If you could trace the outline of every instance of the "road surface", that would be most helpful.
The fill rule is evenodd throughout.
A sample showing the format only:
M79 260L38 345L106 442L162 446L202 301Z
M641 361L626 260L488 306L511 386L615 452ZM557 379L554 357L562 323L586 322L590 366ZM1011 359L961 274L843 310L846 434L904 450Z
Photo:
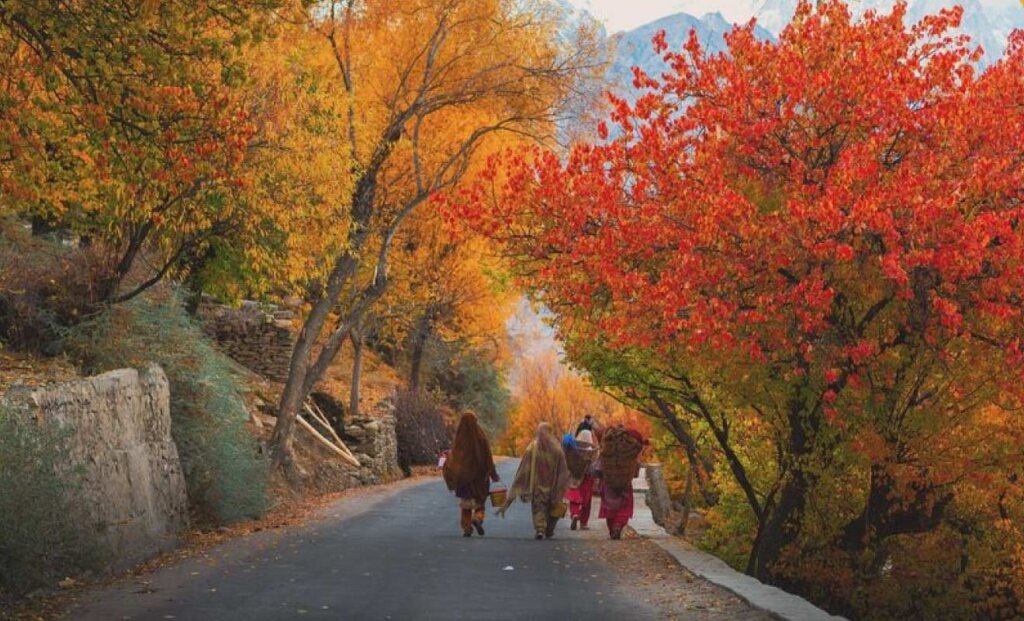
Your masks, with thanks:
M488 515L485 537L464 538L459 528L457 503L438 479L419 484L408 484L346 498L304 527L256 533L137 580L85 597L68 618L87 621L140 620L214 620L267 621L285 619L376 620L491 619L556 620L578 619L641 620L667 617L633 587L637 573L618 571L601 547L640 545L641 540L606 542L602 523L596 522L589 533L570 532L564 519L553 540L534 541L528 506L515 503L504 520ZM503 481L510 481L516 464L510 460L498 465Z

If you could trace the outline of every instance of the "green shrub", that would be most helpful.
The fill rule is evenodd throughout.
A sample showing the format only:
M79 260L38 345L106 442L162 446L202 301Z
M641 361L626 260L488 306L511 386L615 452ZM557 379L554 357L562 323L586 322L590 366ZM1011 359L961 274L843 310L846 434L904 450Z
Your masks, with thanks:
M507 428L511 402L511 395L506 385L503 371L494 360L494 355L485 350L459 342L436 345L434 353L435 360L426 379L426 384L432 392L439 393L445 403L458 412L470 410L476 413L483 428L491 438L499 438Z
M506 386L502 371L485 352L469 349L460 353L451 362L444 372L438 375L437 386L447 395L447 401L459 412L470 410L476 413L482 426L491 438L499 438L505 431L508 425L508 418L511 407L511 394Z
M164 292L148 294L109 309L96 318L78 325L67 337L68 348L81 357L90 371L97 372L128 366L140 367L152 361L162 366L170 381L172 432L182 460L194 520L200 524L221 524L259 516L267 507L267 461L260 453L257 443L245 427L248 416L235 366L225 355L217 351L185 311L178 294Z
M96 567L102 559L102 549L97 539L91 536L88 529L76 525L76 507L73 501L81 483L81 470L68 467L64 456L71 430L54 423L40 422L0 407L0 590L16 597L38 587L52 585L62 577Z

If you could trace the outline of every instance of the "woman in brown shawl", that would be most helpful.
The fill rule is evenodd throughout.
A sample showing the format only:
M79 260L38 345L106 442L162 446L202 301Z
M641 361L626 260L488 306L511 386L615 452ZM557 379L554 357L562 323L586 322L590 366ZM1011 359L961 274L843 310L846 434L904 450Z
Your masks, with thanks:
M536 437L526 448L504 505L499 511L502 516L516 497L522 502L530 501L532 507L534 528L536 539L551 538L558 520L553 514L554 509L562 502L569 483L569 474L564 453L551 425L547 423L540 423Z
M444 478L448 489L454 492L459 499L461 514L460 524L465 537L471 537L474 527L479 535L484 535L483 525L485 504L489 491L489 480L499 481L488 442L475 414L467 411L462 416L457 427L451 452L443 467Z

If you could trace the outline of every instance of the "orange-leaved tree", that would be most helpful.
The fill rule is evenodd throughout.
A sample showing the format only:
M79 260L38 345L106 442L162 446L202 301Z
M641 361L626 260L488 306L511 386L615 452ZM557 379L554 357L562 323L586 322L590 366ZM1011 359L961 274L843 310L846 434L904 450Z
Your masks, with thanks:
M351 175L338 173L348 167L336 146L347 138L347 98L340 82L332 77L337 63L319 34L311 31L295 15L293 6L275 26L274 37L246 50L243 59L248 76L237 97L253 129L245 160L237 173L241 187L235 198L256 230L232 245L223 241L198 258L202 269L192 270L198 276L189 283L195 292L204 290L230 300L245 295L303 295L313 284L324 279L330 267L324 257L335 255L344 244L346 215L336 199L351 192Z
M399 236L394 259L393 285L380 304L381 308L395 317L395 333L391 337L398 346L406 348L409 360L409 385L414 389L420 386L429 344L432 340L451 343L459 342L481 354L486 353L496 365L508 360L505 325L512 312L516 293L503 282L503 268L490 251L486 241L476 234L459 232L444 224L438 213L422 213L413 218Z
M505 324L512 311L514 292L505 283L500 262L488 249L486 241L477 235L457 230L444 222L436 211L423 211L411 215L396 237L390 262L389 284L384 294L371 312L355 325L350 336L353 348L354 368L360 369L365 341L372 340L379 350L387 352L395 364L408 363L408 388L417 390L424 386L424 380L444 384L426 389L452 387L448 382L458 382L456 368L466 355L497 373L502 373L509 359ZM359 373L354 371L350 402L354 411L359 401ZM372 278L372 274L364 274L361 281Z
M539 423L550 423L560 436L565 433L574 433L577 426L589 413L599 424L606 427L622 424L635 429L647 436L650 432L649 423L640 412L627 407L612 397L603 393L588 383L585 378L562 364L554 351L523 359L516 370L513 393L514 403L509 426L501 440L501 448L512 454L520 454L534 437Z

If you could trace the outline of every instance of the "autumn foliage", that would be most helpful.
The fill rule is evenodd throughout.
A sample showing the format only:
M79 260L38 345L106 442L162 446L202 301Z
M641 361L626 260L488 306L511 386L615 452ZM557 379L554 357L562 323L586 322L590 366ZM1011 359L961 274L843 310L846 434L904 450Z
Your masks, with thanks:
M178 346L209 347L195 325L202 293L224 302L287 302L296 311L296 344L280 405L271 450L280 466L290 466L297 414L312 391L334 388L327 374L342 347L354 347L347 415L359 414L362 352L371 349L407 373L413 389L420 381L451 407L476 409L490 430L501 431L507 410L505 320L517 293L508 287L486 239L442 226L436 193L459 187L465 174L482 168L488 154L531 143L553 144L568 103L599 70L594 32L564 24L564 13L544 0L319 0L11 1L0 4L0 347L72 356L80 363L104 350L108 361L136 361L132 345L168 336L142 321L123 323L124 330L78 350L71 335L141 308L181 328L160 351L165 354ZM172 377L172 410L190 398ZM219 382L201 365L184 381ZM185 404L189 414L209 415L206 401ZM254 452L249 437L233 437L237 450ZM184 452L187 470L199 473L193 453ZM182 309L170 288L182 288ZM218 415L237 411L232 407L215 407Z
M610 396L602 393L584 378L564 366L553 351L524 360L517 370L514 391L514 408L511 414L509 426L501 440L501 449L511 454L520 454L535 437L538 425L545 422L551 424L559 435L575 432L577 426L588 414L600 425L607 427L622 424L639 431L646 436L650 434L650 423L641 413L626 406Z
M571 357L626 400L666 422L715 493L713 541L741 541L732 559L743 568L857 618L1012 618L1021 613L1022 547L1021 424L1024 264L1024 80L1024 33L1015 33L1003 58L981 72L971 42L952 33L962 14L955 8L906 27L904 5L854 21L845 3L803 3L777 42L760 41L749 24L729 34L727 54L707 55L693 32L682 50L666 50L663 34L652 41L667 65L661 76L635 71L636 103L611 97L611 117L597 127L601 141L575 146L567 155L536 149L497 157L475 190L452 197L453 211L502 244L537 297L553 311Z
M241 171L256 130L238 92L247 72L241 56L248 45L264 36L275 0L239 4L215 0L196 2L144 2L128 10L121 2L89 1L61 3L6 2L0 13L0 213L30 216L49 226L68 229L106 247L111 265L103 293L107 300L127 300L170 273L183 273L218 242L225 246L258 237L268 222L239 199L245 184ZM145 259L152 268L125 284Z

